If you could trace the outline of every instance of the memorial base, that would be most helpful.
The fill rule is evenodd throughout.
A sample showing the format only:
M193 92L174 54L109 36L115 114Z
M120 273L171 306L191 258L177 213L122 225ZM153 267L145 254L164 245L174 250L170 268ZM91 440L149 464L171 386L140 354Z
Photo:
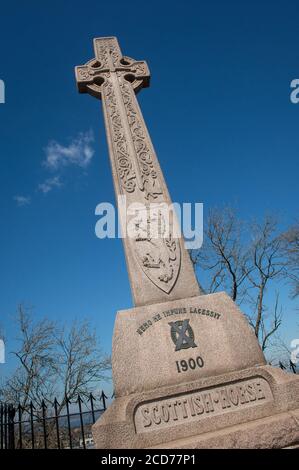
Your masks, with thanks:
M93 428L93 435L97 448L175 448L179 449L204 448L280 448L299 445L299 378L269 366L262 366L191 383L156 390L146 393L117 398Z
M255 336L243 314L226 294L220 293L131 309L119 312L116 321L113 345L113 372L116 398L108 409L92 428L96 448L179 448L281 448L299 445L299 377L267 365Z

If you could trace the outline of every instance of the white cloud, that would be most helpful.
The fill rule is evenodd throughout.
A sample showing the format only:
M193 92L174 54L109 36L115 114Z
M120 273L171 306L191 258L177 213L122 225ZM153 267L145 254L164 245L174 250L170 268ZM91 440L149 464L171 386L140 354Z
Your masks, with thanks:
M46 179L44 182L39 184L37 189L45 194L46 194L56 187L61 187L62 185L61 181L60 180L60 176L54 176L56 177Z
M51 141L45 149L46 157L43 163L46 167L52 170L57 170L70 165L78 166L85 169L89 164L94 154L94 150L92 146L94 139L93 132L90 131L85 133L80 133L76 138L72 140L68 146L64 146L56 141Z
M92 160L94 153L93 145L94 137L92 130L86 132L82 132L77 135L77 137L70 141L69 145L64 146L54 140L49 142L45 150L45 158L43 161L43 165L55 175L47 178L41 183L37 185L37 191L47 194L55 188L63 186L60 173L64 167L75 166L85 170ZM29 205L31 202L31 197L17 195L13 198L19 207Z
M30 204L31 203L31 199L32 198L23 196L17 195L12 199L14 199L19 207L22 207Z

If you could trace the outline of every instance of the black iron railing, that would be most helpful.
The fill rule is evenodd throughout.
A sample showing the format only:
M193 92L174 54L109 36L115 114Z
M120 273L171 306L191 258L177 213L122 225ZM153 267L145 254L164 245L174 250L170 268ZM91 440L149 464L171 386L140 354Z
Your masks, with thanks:
M44 399L38 407L31 402L25 407L20 404L17 406L5 403L0 403L0 449L23 449L21 448L41 449L56 448L60 449L65 448L71 449L76 448L80 448L84 449L93 447L93 441L91 433L91 427L106 409L106 401L108 398L103 391L96 399L92 393L87 397L82 398L79 394L76 399L70 400L65 398L61 404L55 397L53 402L46 403Z

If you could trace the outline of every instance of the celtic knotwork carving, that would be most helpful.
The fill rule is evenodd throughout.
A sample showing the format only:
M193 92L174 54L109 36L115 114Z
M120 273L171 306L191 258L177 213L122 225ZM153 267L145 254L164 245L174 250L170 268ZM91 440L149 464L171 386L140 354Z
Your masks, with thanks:
M97 59L100 61L102 68L109 68L109 57L110 55L112 60L113 66L117 64L121 57L121 53L117 41L113 38L109 38L105 39L95 40L95 50Z
M136 93L143 87L149 86L150 74L146 62L142 61L136 61L128 57L123 57L116 38L112 37L106 38L98 38L94 40L95 58L87 62L85 65L76 67L76 76L79 92L84 93L89 93L94 96L101 99L101 88L103 84L103 75L108 72L110 73L122 72L123 76L130 77L131 84Z
M149 74L149 72L147 66L144 61L136 61L128 56L124 56L120 61L120 65L122 66L124 70L126 70L137 77L137 78L141 76L144 77ZM120 66L117 70L121 70Z
M89 71L86 67L79 69L78 67L78 74L80 78L85 80L91 77L91 75Z
M146 75L147 71L145 64L141 63L136 63L132 68L132 70L136 76L142 76Z
M132 94L133 93L132 88L126 80L121 80L120 85L122 91L122 95L127 114L129 124L136 153L141 176L142 188L140 188L144 193L144 195L147 200L156 199L162 194L162 190L155 166L154 165L154 160L144 129L144 125L141 121L138 110L136 109L135 98Z
M117 105L116 98L112 83L107 79L103 87L105 95L108 114L111 126L112 136L116 151L116 163L121 185L125 191L130 193L134 192L136 185L136 177L135 172L130 155L128 150L128 146L122 125L120 113Z

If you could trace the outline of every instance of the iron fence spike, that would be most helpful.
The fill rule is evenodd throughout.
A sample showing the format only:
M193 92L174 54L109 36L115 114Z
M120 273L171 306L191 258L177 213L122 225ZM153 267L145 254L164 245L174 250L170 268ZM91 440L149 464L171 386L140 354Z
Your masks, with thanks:
M55 398L53 404L54 402L54 406L58 406L57 405L59 406L60 405L56 397Z

